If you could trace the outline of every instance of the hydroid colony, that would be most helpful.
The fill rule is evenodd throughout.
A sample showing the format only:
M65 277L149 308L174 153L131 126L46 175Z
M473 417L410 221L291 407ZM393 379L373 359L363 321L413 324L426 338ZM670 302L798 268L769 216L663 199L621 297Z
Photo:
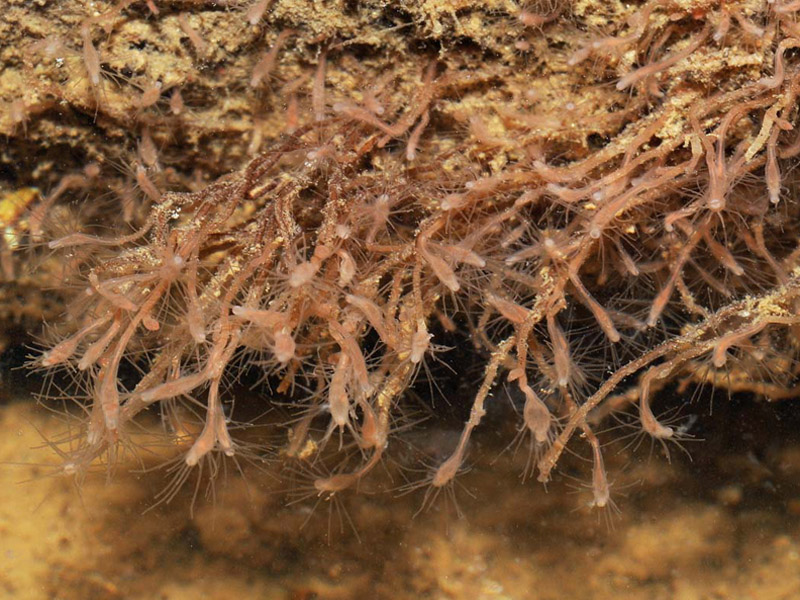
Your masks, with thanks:
M484 366L473 397L453 399L469 408L460 438L425 480L434 493L451 485L468 458L471 439L501 383L523 397L518 425L538 481L547 482L568 444L591 448L593 505L603 508L612 502L603 456L602 419L613 411L635 411L641 432L667 445L684 434L660 416L657 392L671 382L706 384L778 400L795 395L799 285L796 164L800 1L549 2L324 6L293 2L123 2L92 11L69 3L58 9L60 22L79 25L70 35L34 33L19 53L18 78L30 87L9 100L5 131L33 143L53 145L53 114L66 109L92 119L75 127L70 143L103 167L74 176L31 208L18 234L44 244L67 269L58 277L71 302L35 365L68 376L71 386L44 394L75 398L86 416L62 445L65 471L81 473L98 461L115 462L141 412L159 410L179 439L177 484L208 464L213 477L222 460L261 457L267 447L238 440L231 427L229 382L253 368L271 390L265 404L287 404L292 434L269 450L291 460L333 465L312 483L320 494L355 488L392 450L393 429L413 387L427 385L425 368L446 356L443 337L469 339ZM201 417L197 429L175 426L185 412ZM92 202L110 187L117 210ZM58 229L59 215L75 213L75 227ZM99 129L114 143L86 142ZM75 210L64 199L89 196Z

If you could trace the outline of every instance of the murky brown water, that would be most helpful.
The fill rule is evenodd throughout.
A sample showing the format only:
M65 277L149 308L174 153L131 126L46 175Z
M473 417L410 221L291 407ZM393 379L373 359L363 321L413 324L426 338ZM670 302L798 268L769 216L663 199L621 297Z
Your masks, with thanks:
M55 459L41 439L64 429L58 418L27 400L0 406L0 426L3 432L0 461L31 464L0 467L0 596L10 598L167 598L464 598L569 598L790 599L800 597L800 496L796 482L800 473L800 447L775 445L760 458L749 450L708 459L709 445L691 448L696 462L674 460L671 466L655 451L637 459L611 458L610 472L615 472L619 514L599 515L588 508L580 459L545 490L538 483L519 481L525 457L485 447L450 496L437 498L427 510L421 510L425 488L405 495L391 463L378 484L329 500L305 491L302 472L276 479L278 466L245 470L245 479L232 469L218 481L213 502L201 486L192 511L193 484L186 485L170 504L145 512L166 482L164 471L131 474L121 465L109 483L104 472L88 477L81 487L41 465Z

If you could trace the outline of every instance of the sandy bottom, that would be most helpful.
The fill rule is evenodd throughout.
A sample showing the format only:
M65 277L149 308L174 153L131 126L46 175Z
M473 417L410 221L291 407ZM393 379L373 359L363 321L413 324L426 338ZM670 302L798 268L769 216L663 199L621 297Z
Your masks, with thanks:
M438 498L428 510L420 511L425 489L405 495L364 489L327 500L311 494L299 473L279 481L268 472L248 472L244 479L232 469L216 484L214 501L206 500L203 486L191 512L193 486L189 483L170 503L145 512L165 482L165 472L131 474L122 466L109 482L104 472L90 477L79 487L71 478L52 475L53 450L42 447L44 438L64 426L30 401L0 406L0 462L13 463L0 466L0 598L118 599L345 598L550 599L800 599L800 446L776 447L765 457L734 453L690 464L676 460L670 465L658 454L608 469L617 472L619 515L599 515L586 507L588 496L581 480L562 476L545 491L540 484L519 481L524 458L485 452L455 488L455 501L465 517L459 518L452 496ZM586 480L589 468L575 470Z

